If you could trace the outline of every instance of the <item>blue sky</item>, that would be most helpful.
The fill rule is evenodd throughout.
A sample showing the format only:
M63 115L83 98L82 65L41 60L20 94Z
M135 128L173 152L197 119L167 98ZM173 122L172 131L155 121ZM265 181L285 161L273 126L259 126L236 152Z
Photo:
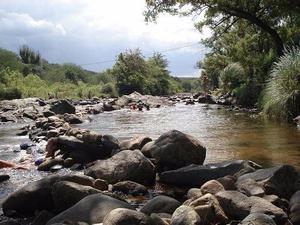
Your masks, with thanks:
M26 44L38 51L51 63L64 63L69 62L81 65L85 68L96 71L101 71L112 66L114 62L86 65L94 62L113 61L119 53L128 49L140 48L146 57L155 51L164 51L163 53L169 61L169 69L174 76L199 76L199 72L195 67L196 62L203 57L207 50L200 44L194 44L210 34L207 30L200 34L194 27L194 22L191 18L162 15L158 18L157 23L145 24L143 14L145 6L144 0L20 0L0 0L0 47L16 51L21 45ZM165 51L175 48L181 48L173 51Z

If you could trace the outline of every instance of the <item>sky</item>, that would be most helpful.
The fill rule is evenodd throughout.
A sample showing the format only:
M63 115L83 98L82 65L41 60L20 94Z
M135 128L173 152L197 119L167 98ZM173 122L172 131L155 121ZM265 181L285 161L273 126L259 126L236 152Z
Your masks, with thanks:
M75 63L87 69L99 72L111 67L118 54L129 49L140 48L146 57L156 52L162 52L169 62L169 69L172 75L179 76L196 77L200 75L195 66L197 61L202 59L207 51L200 43L201 39L211 35L207 29L202 34L194 28L194 22L192 18L167 15L160 15L156 23L145 23L143 13L146 7L144 0L20 0L0 0L0 47L17 52L20 46L25 44L41 53L42 57L46 59L51 63Z

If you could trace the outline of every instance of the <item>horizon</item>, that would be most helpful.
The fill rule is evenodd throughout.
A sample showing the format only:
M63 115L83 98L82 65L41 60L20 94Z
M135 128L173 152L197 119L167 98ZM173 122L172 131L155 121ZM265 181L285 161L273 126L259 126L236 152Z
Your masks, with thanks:
M140 48L144 56L157 52L161 52L165 56L169 63L168 69L173 77L196 77L200 76L200 70L195 67L196 63L203 58L208 49L203 47L200 43L201 39L209 36L210 32L206 30L202 33L196 30L193 18L164 15L159 17L157 23L145 23L143 13L146 7L144 1L136 0L131 0L132 4L128 8L128 3L117 0L110 1L106 0L100 2L93 0L88 2L81 0L74 1L64 0L45 1L41 2L34 0L25 1L21 0L14 1L2 0L0 4L1 8L0 13L0 47L16 52L20 46L25 44L37 51L50 63L73 63L81 66L85 69L97 72L103 71L113 65L118 54L126 50Z

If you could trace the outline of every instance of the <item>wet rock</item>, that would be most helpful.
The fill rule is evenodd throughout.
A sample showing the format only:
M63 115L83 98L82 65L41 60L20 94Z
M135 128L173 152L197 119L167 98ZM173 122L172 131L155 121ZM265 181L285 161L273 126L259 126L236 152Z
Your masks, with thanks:
M32 120L36 120L38 117L39 116L37 111L32 111L28 110L24 112L23 113L23 117L24 117L28 118Z
M225 189L226 190L234 190L236 189L235 185L237 178L235 176L227 175L229 176L222 177L217 179L217 181L221 183Z
M254 213L249 215L238 225L247 225L251 224L256 225L276 225L276 224L272 218L268 215L260 213Z
M151 155L158 163L161 167L176 168L192 164L192 163L197 164L203 164L206 156L206 148L202 145L200 141L191 136L176 130L171 131L167 132L162 135L156 140L155 140L153 144L150 148Z
M143 195L148 193L148 192L147 188L143 185L139 184L135 182L129 181L122 181L117 183L112 186L112 191L121 192L125 194L138 195Z
M170 223L165 220L170 220L171 216L171 214L169 218L163 218L158 214L153 213L153 214L150 215L151 219L152 219L152 223L156 225L170 225L168 224Z
M201 191L203 195L208 194L206 193L215 194L219 192L219 191L223 191L225 190L222 184L219 182L215 180L211 180L207 182L201 186Z
M118 208L120 209L115 209L110 212L104 219L103 221L103 225L123 225L127 224L134 225L142 225L140 224L147 225L155 225L150 217L140 212L133 210L128 209L124 209Z
M32 216L36 210L52 210L54 207L54 202L51 193L53 185L57 182L65 180L66 181L70 181L78 183L84 185L89 185L89 184L93 185L94 180L90 177L85 176L81 175L75 175L59 176L53 175L55 176L49 176L40 180L31 183L26 185L18 190L9 195L4 201L2 205L3 211L6 216Z
M10 176L6 174L0 174L0 182L2 182L10 179Z
M155 168L153 164L138 150L130 151L132 150L126 150L116 154L110 158L105 160L99 160L95 162L95 164L85 170L85 174L92 177L97 178L103 179L110 183L116 183L122 181L128 180L147 185L153 184L155 179Z
M92 194L100 193L100 191L92 187L84 185L81 185L73 182L67 181L59 181L61 182L57 182L54 184L51 192L55 207L56 210L60 212L72 206L85 197Z
M194 209L203 220L204 224L217 224L219 223L224 224L229 220L219 203L215 196L211 194L205 194L205 195L192 201L187 205L194 208Z
M299 225L300 223L300 191L298 191L291 197L290 201L289 208L290 213L289 216L291 222L295 225Z
M17 120L17 118L13 115L11 113L7 114L9 113L4 113L0 114L0 122L16 122Z
M83 123L83 120L79 117L77 115L65 113L63 116L64 120L69 123L72 124L78 124Z
M262 198L254 196L249 197L239 192L235 191L223 191L216 193L216 197L226 214L230 219L243 219L251 213L259 213L266 214L274 216L275 222L279 224L284 224L287 220L287 215L283 210L279 208Z
M62 158L50 158L48 159L47 159L39 165L37 169L40 171L50 171L51 168L56 165L63 165L64 161Z
M120 149L123 150L133 150L137 149L141 150L145 144L152 141L153 140L149 137L145 136L137 136L139 137L135 137L129 140L122 141L120 144Z
M54 112L56 114L63 114L67 113L71 114L75 114L76 109L75 108L68 100L61 100L56 102L50 107L50 111Z
M44 210L42 210L42 211L38 213L38 214L35 218L30 225L45 225L49 220L55 216L54 214L48 211Z
M50 225L68 220L71 222L75 222L79 221L84 222L88 224L102 223L105 216L110 213L113 209L120 208L135 209L131 205L123 201L121 201L103 194L94 194L86 197L81 200L70 208L64 211L50 220L46 225Z
M46 110L42 112L43 116L46 117L54 116L55 114L55 113L49 110Z
M49 130L47 133L47 138L49 139L54 137L58 137L60 133L57 129L51 129L53 130Z
M263 197L265 194L264 188L258 183L252 179L244 179L236 183L237 189L239 191L243 193L248 196L254 196Z
M250 161L242 160L234 160L232 161L227 161L220 163L216 163L204 165L191 165L175 170L167 171L160 174L159 178L161 182L175 185L179 186L194 187L198 187L208 181L219 178L229 175L233 175L239 171L245 168L250 168L255 169L252 167L256 165Z
M187 198L190 199L195 199L200 197L203 196L201 189L197 188L191 188L187 193Z
M112 103L105 102L103 105L103 111L110 111L119 110L120 108L121 107L117 105L113 105Z
M146 157L151 158L152 158L151 152L152 146L154 143L154 141L151 141L147 143L142 147L141 151Z
M194 209L188 206L185 206L183 205L176 209L172 216L171 221L171 225L201 225L201 219L200 217Z
M140 210L142 212L148 215L152 214L153 213L167 213L172 214L175 210L177 208L181 205L179 201L170 197L161 195L162 196L157 196L148 201Z
M284 198L289 199L292 195L299 187L299 174L296 169L292 166L288 165L284 165L282 166L278 166L266 169L261 169L251 173L246 174L238 178L238 184L242 181L247 179L251 179L259 183L261 183L265 190L265 194L274 194L280 197Z
M108 190L108 184L105 180L101 179L96 179L94 182L94 187L99 190L104 191L104 190Z

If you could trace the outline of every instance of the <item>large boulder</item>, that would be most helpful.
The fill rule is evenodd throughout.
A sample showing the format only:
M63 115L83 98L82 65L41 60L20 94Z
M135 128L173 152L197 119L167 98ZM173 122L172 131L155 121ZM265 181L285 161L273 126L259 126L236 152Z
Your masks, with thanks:
M156 225L152 219L148 216L140 212L134 210L119 208L113 210L105 217L103 221L103 225L127 225L125 224L132 225Z
M183 205L176 209L176 210L173 214L171 220L171 224L169 225L201 225L201 218L193 208L188 206Z
M3 211L5 215L10 216L29 216L34 215L35 210L51 210L55 208L55 205L52 196L52 189L55 183L61 181L69 181L84 185L93 185L93 178L81 175L73 175L61 176L53 175L31 183L14 192L7 197L4 201L2 205Z
M275 222L279 224L284 224L287 220L287 216L285 212L280 208L276 206L264 199L259 197L253 196L249 197L237 191L221 191L215 195L226 214L230 219L236 219L241 220L248 216L251 213L260 213L274 216Z
M299 225L300 223L300 191L298 191L291 197L289 205L289 213L290 211L289 217L292 224Z
M90 195L84 198L70 208L64 211L53 218L45 225L50 225L58 223L65 221L76 222L84 222L88 224L102 223L105 216L113 210L113 209L120 208L135 209L131 205L127 203L103 194L96 194Z
M53 186L51 191L56 211L60 212L72 206L78 202L85 197L92 194L100 193L102 192L90 186L82 185L73 182L67 181L59 181L61 182L56 182Z
M253 170L256 165L250 161L240 160L236 160L232 161L227 161L220 163L216 163L204 165L191 165L175 170L167 171L160 174L159 178L161 182L175 185L179 186L194 187L198 187L210 180L220 178L229 175L233 175L242 170L246 168L249 168Z
M157 162L161 167L174 168L179 168L187 165L194 164L198 164L202 165L205 159L206 155L206 149L199 140L191 136L176 130L172 130L165 133L158 138L151 146L149 150L151 153L151 155Z
M162 196L157 196L150 200L142 207L140 211L148 215L150 215L153 213L167 213L172 214L175 210L177 208L181 205L179 201L170 197L161 195Z
M254 172L243 175L238 178L237 183L241 183L247 179L251 179L261 184L264 189L266 194L274 194L280 197L288 199L299 189L299 174L297 170L293 166L287 165L283 165L265 169L261 169Z
M150 185L154 183L155 179L155 168L149 159L148 159L138 150L130 151L132 150L126 150L120 152L116 154L110 158L105 160L100 160L96 161L94 165L86 169L85 174L92 177L97 178L103 179L110 183L116 183L120 181L130 180L139 183L146 185Z
M75 108L68 100L61 100L56 102L50 107L50 111L54 112L56 114L63 114L67 113L71 114L75 114L76 109Z

